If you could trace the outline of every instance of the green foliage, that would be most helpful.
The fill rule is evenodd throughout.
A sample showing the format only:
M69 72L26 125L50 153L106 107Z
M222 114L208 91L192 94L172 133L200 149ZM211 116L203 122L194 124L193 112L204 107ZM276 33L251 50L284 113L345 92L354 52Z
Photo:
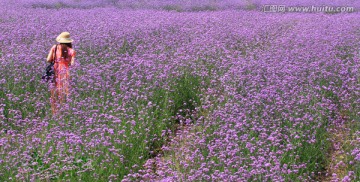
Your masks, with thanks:
M217 9L217 7L209 5L206 5L202 6L195 6L191 8L191 11L197 12L202 11L216 11Z
M183 11L181 7L182 6L172 5L165 5L163 8L164 10L169 11L175 11L179 12Z
M180 110L184 111L186 110L190 110L190 111L194 110L197 105L201 105L200 100L199 93L200 95L200 85L201 87L200 81L201 83L200 77L189 74L185 74L179 78L176 78L176 80L174 84L173 83L173 88L174 92L172 93L171 98L174 102L173 115L176 115Z

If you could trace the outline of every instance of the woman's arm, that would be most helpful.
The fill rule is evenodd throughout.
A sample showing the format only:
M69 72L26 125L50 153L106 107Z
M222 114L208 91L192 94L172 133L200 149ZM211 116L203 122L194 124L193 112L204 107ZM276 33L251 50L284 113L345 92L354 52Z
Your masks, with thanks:
M48 62L52 62L54 58L54 50L56 45L54 45L50 50L49 54L48 54L46 62L47 61Z
M74 57L72 57L70 65L72 65L70 66L74 65Z
M74 65L76 52L73 50L72 49L71 63L70 64L71 66Z

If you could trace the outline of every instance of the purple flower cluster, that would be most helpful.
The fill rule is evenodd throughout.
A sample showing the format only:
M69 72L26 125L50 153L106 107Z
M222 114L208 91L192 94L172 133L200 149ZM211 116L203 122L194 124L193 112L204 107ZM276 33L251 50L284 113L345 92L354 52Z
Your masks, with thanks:
M142 10L125 10L118 7L122 4L130 7L131 2L109 1L64 1L60 4L56 1L23 0L14 5L2 2L0 8L0 66L0 181L72 180L125 181L315 181L326 172L326 163L332 144L331 135L344 125L353 127L349 135L358 136L360 77L359 73L360 21L358 13L344 14L272 14L255 11L234 10L189 12L160 11L150 7ZM74 40L74 48L77 53L75 66L71 67L71 95L61 108L58 116L51 116L49 89L40 79L46 65L45 58L57 35L63 31L69 31ZM347 181L359 179L360 173L359 141L357 137L344 152L351 160L342 162L353 167L346 175L335 177ZM163 0L152 3L154 7L163 6ZM269 1L254 1L255 4L274 3ZM222 6L237 2L228 0ZM199 6L189 3L187 8ZM45 6L28 6L38 3ZM178 3L171 1L174 6Z

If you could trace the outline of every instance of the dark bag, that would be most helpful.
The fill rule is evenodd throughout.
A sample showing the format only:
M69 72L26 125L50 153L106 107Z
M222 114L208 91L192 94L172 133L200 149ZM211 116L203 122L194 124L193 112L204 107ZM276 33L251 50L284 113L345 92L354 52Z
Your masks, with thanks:
M56 53L57 47L56 45L55 50L54 57L52 62L46 67L45 73L42 77L42 79L46 81L47 82L52 78L55 73L54 70L54 64L56 56Z

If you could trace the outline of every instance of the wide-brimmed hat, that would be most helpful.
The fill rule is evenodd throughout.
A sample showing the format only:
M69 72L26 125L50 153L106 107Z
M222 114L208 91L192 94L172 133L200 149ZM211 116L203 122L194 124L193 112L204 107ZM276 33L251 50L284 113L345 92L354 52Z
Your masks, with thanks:
M68 32L62 32L56 39L57 42L62 43L69 43L73 42L73 39L70 38L70 33Z

